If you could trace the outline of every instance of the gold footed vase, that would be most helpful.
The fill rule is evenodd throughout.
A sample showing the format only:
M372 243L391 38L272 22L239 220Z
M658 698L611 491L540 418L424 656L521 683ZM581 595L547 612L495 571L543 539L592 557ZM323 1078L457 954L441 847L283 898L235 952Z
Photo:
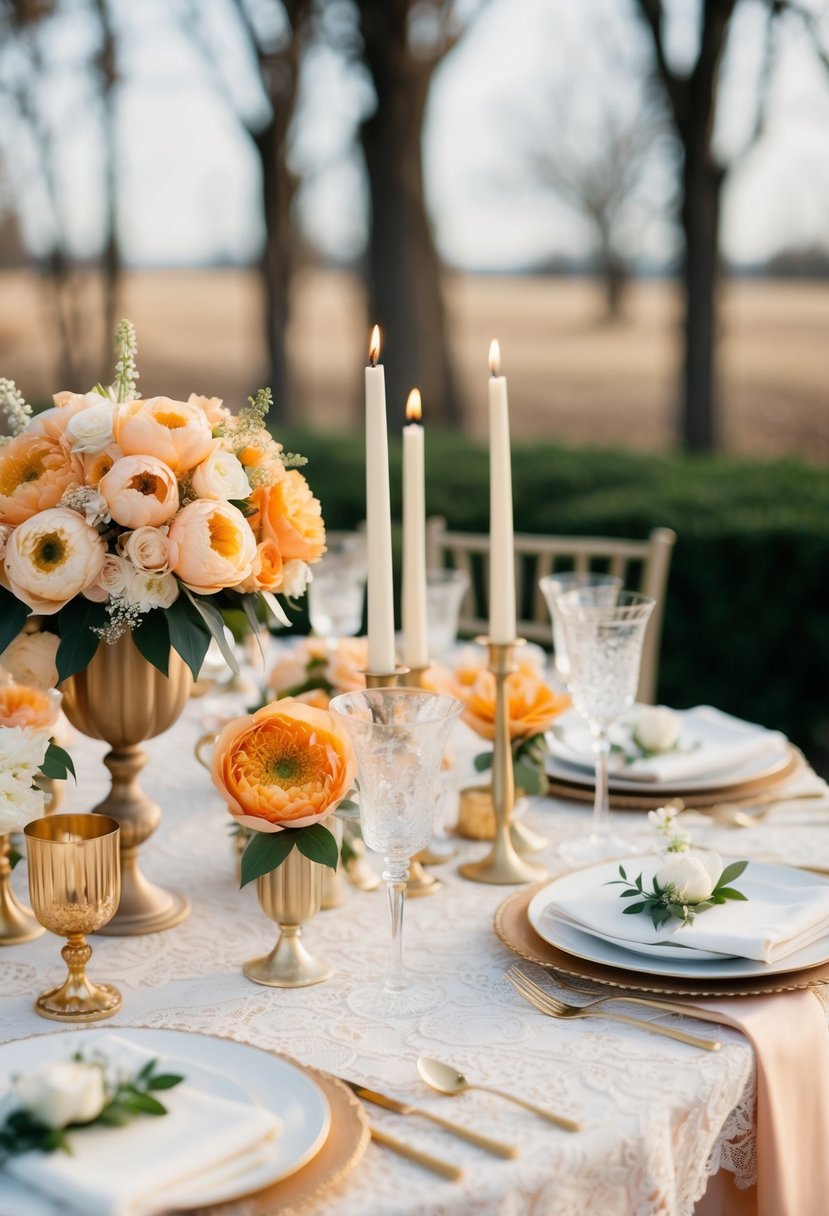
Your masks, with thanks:
M310 955L302 940L302 928L321 908L325 867L308 859L295 847L277 869L257 879L257 892L260 904L266 915L280 927L280 937L269 955L249 961L243 965L243 972L250 980L263 985L284 988L298 988L320 983L333 975L333 969L327 961Z
M147 759L139 744L166 731L178 719L187 702L193 683L190 671L176 651L170 650L167 678L141 655L128 632L112 645L102 642L87 668L62 683L63 709L72 725L89 737L105 740L111 749L103 760L113 778L109 795L93 811L111 817L120 824L121 900L116 916L99 932L119 936L141 935L167 929L181 922L189 914L190 902L183 894L165 890L147 880L139 866L139 849L160 824L161 809L146 797L138 783L138 776Z
M9 859L11 840L9 835L1 835L0 840L0 947L17 945L31 940L39 936L44 930L33 915L18 900L11 886L10 880L12 869Z

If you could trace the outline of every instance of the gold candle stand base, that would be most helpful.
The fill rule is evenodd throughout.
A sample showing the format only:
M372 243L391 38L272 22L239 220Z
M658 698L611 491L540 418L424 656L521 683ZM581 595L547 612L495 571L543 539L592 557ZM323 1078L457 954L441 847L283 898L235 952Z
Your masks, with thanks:
M460 868L459 873L469 880L488 884L503 885L524 884L540 880L546 876L546 871L520 857L513 843L511 831L515 794L506 681L509 674L515 670L514 651L516 646L522 644L521 639L507 643L496 643L487 638L478 638L479 642L487 645L489 654L489 668L495 677L496 695L495 733L493 746L492 799L495 816L495 835L491 852L481 861L463 864Z
M442 885L439 879L425 869L421 860L424 854L419 854L410 861L409 876L406 883L406 898L419 898L436 892Z
M363 671L367 689L392 688L405 684L405 679L408 675L410 668L400 665L395 668L393 672L385 673L379 673Z
M0 947L18 945L35 939L45 931L32 914L18 900L10 885L11 867L8 857L10 849L10 835L2 835L0 839Z
M35 1001L34 1008L39 1015L50 1020L80 1024L96 1022L112 1016L119 1011L122 1005L122 996L118 989L108 983L94 984L85 975L85 968L93 952L82 935L72 935L60 953L67 964L69 974L63 984L41 994Z
M406 669L405 673L398 678L398 686L419 689L423 688L423 677L431 668L431 664L427 664L420 666L413 666Z
M517 852L521 854L536 853L545 849L549 842L544 836L530 828L520 820L516 820L511 824L510 833L512 842Z

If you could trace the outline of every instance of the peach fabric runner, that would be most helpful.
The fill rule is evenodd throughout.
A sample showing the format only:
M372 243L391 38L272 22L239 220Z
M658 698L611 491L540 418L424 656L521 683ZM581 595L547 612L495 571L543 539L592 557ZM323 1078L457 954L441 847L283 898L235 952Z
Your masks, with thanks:
M705 1019L731 1025L744 1033L754 1046L757 1071L757 1098L756 1143L757 1161L756 1216L823 1216L829 1209L829 1036L824 1009L812 991L800 990L766 997L695 1001L693 1005ZM715 1207L717 1187L712 1187L697 1209L699 1216L732 1216L731 1206Z

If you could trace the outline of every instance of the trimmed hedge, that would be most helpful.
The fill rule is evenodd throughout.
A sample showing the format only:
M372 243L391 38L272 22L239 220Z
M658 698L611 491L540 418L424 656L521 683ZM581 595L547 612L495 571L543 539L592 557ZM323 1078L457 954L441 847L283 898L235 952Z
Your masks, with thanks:
M829 578L829 472L791 460L747 463L731 459L633 454L621 451L571 449L539 443L513 447L514 509L516 531L644 538L655 525L671 526L679 536L672 561L660 667L659 698L678 707L708 702L751 720L784 730L799 745L814 752L829 740ZM453 434L429 433L427 451L427 512L445 516L451 528L482 533L488 530L488 456L485 448ZM326 522L331 529L351 529L365 516L363 437L291 431L280 439L309 458L307 477L322 500ZM400 444L391 442L392 511L398 520L401 512Z

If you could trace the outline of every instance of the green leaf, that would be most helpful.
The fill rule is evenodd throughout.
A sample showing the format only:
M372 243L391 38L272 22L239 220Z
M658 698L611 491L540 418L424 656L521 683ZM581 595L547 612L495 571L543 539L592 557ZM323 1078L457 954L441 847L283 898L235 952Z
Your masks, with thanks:
M217 644L231 671L238 675L240 670L237 658L227 639L224 630L224 621L218 608L207 599L197 596L182 584L183 592L190 600L202 618L210 633Z
M210 642L210 634L201 615L186 596L182 595L166 610L167 623L171 644L190 669L194 679L197 680Z
M265 654L260 634L261 634L262 625L257 616L256 611L257 599L255 595L249 594L241 595L241 603L250 628L250 632L257 640L263 663L265 662Z
M147 1061L139 1071L135 1077L136 1082L142 1082L150 1079L151 1078L159 1059L154 1057Z
M76 773L72 759L68 752L54 742L50 739L43 762L40 767L40 771L44 776L55 779L65 779L68 772L77 780Z
M4 651L11 642L21 631L31 611L28 606L21 601L7 588L0 586L0 652Z
M7 855L8 862L11 869L13 870L18 863L23 859L23 854L13 848L10 848Z
M737 889L729 887L717 888L716 895L726 900L748 901L748 897Z
M627 880L627 876L624 868L620 863L618 870L619 874L623 879Z
M481 772L491 769L493 761L493 753L489 751L475 755L473 763L476 771Z
M300 852L312 861L329 867L336 871L339 855L339 850L335 837L323 824L319 823L296 830L297 846Z
M627 890L620 894L620 898L628 898L641 895L641 893L638 889L632 888Z
M177 1086L184 1080L183 1076L172 1074L159 1074L150 1078L148 1082L148 1089L152 1091L157 1091L171 1089Z
M642 901L638 903L626 906L623 910L623 914L635 914L643 911L648 905L646 901Z
M258 508L247 500L229 499L229 503L238 509L246 519L258 513Z
M270 617L276 624L286 628L291 628L291 622L274 595L269 592L257 592L256 594L259 601L264 607L266 615L266 620Z
M166 1107L156 1099L146 1093L134 1093L126 1101L127 1105L135 1112L154 1115L155 1116L165 1115L167 1111Z
M547 781L543 768L530 764L525 760L521 759L514 763L514 780L516 788L522 789L528 795L541 795L546 791Z
M56 616L61 638L56 657L59 683L86 668L98 649L102 638L92 630L106 628L109 619L103 604L91 602L80 595L70 601Z
M153 609L145 615L139 625L133 629L132 635L135 645L144 658L167 677L168 673L170 646L170 635L167 621L164 611L160 609Z
M256 831L246 847L241 859L241 887L277 868L286 858L295 844L295 832L285 831L270 833Z
M730 864L724 868L718 880L716 890L729 885L732 881L740 876L745 870L749 864L748 860L741 860Z

